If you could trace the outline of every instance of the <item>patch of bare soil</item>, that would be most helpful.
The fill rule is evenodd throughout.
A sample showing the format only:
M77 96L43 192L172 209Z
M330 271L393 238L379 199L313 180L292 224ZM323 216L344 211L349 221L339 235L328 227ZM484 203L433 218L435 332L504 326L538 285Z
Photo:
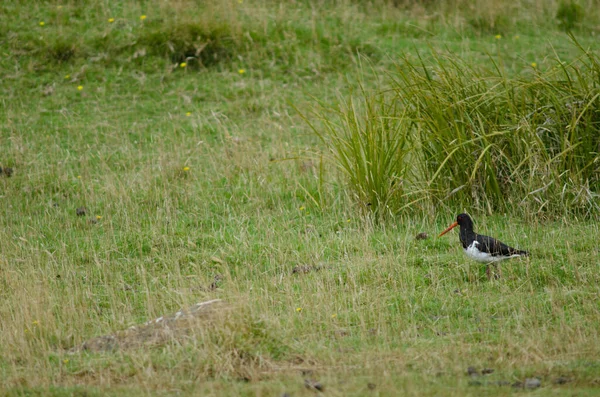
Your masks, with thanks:
M116 333L92 338L73 348L68 352L75 353L83 351L94 352L109 352L126 349L136 348L142 346L164 344L171 340L187 335L203 321L208 321L210 317L224 307L224 302L218 299L208 301L199 303L170 315L160 317Z

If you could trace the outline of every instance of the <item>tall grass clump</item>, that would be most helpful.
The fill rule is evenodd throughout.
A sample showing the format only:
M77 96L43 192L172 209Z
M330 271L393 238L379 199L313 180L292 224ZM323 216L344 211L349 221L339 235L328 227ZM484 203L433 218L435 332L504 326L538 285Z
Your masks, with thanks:
M490 69L476 68L451 56L435 55L429 67L418 61L417 66L406 57L397 68L394 88L403 108L411 109L419 144L418 175L425 179L432 202L479 209L490 212L524 208L533 214L574 212L587 214L598 209L600 188L600 111L599 64L597 55L582 49L583 54L580 59L568 65L557 59L555 67L543 73L534 68L526 77L508 77L500 62L492 60Z
M414 115L414 132L418 146L418 159L415 163L416 171L434 203L449 203L453 201L471 207L498 208L503 202L503 193L509 180L509 176L517 162L514 156L518 142L517 134L509 127L515 124L514 114L507 103L497 106L505 99L501 96L506 78L500 74L488 74L452 57L434 54L432 66L425 66L421 60L414 62L405 57L398 66L395 76L394 88L399 102ZM505 138L507 134L514 134L513 140Z
M397 63L397 68L390 73L394 98L378 96L377 106L373 106L371 93L363 97L365 111L358 111L353 101L338 113L338 123L325 119L323 128L316 132L333 151L335 160L347 177L351 191L355 193L359 201L378 202L372 209L379 213L382 205L389 211L412 208L406 201L428 203L435 207L468 208L473 211L496 212L521 211L525 214L552 216L571 214L587 216L600 212L600 63L597 55L581 48L582 56L568 65L557 58L555 66L543 73L534 66L520 76L512 77L503 69L501 60L490 59L490 68L475 67L451 54L434 53L428 60L406 56ZM403 182L397 193L394 182L399 179ZM411 161L406 161L409 152Z
M348 182L349 189L355 202L362 210L374 214L374 220L378 221L396 212L406 204L406 193L410 138L410 128L397 102L391 101L382 93L370 93L362 88L356 97L351 96L335 109L320 108L316 115L320 125L307 120L312 129L326 146L335 163Z

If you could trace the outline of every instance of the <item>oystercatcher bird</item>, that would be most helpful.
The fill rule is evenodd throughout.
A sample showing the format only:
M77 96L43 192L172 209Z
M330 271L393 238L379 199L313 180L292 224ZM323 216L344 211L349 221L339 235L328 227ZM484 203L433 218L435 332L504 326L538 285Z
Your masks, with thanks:
M474 232L473 222L469 215L463 213L458 215L456 221L440 234L439 238L457 226L460 226L459 238L467 256L479 262L486 263L486 272L488 279L491 278L490 266L493 262L497 270L497 262L511 258L530 255L527 251L515 249L491 237L478 234ZM499 274L495 276L498 278Z

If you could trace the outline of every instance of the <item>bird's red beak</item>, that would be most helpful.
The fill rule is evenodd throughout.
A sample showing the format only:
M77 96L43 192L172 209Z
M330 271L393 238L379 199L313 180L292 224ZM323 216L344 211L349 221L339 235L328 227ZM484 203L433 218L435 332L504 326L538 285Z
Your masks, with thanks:
M443 236L445 234L457 226L458 226L458 222L454 222L445 230L437 237L439 237Z

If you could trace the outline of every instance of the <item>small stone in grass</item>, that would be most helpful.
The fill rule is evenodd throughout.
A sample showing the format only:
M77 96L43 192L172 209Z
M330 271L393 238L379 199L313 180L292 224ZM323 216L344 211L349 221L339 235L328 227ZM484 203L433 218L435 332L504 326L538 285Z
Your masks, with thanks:
M301 265L300 265L293 268L292 271L293 274L304 274L309 273L313 271L318 271L322 269L322 266Z
M467 374L472 377L480 376L478 371L475 367L469 366L467 370Z
M562 376L561 376L556 379L555 379L554 383L560 385L568 383L571 381L569 378Z
M424 232L421 232L417 234L415 238L417 240L425 240L429 238L428 234Z
M481 371L481 372L483 375L487 375L493 373L494 371L495 370L490 368L486 368Z
M374 390L376 388L376 384L372 383L368 383L367 387L368 387L369 390Z
M80 207L76 209L76 215L79 216L85 216L87 212L87 208L85 207Z
M524 383L524 387L527 389L533 389L538 388L541 386L541 382L540 379L536 378L527 378Z

